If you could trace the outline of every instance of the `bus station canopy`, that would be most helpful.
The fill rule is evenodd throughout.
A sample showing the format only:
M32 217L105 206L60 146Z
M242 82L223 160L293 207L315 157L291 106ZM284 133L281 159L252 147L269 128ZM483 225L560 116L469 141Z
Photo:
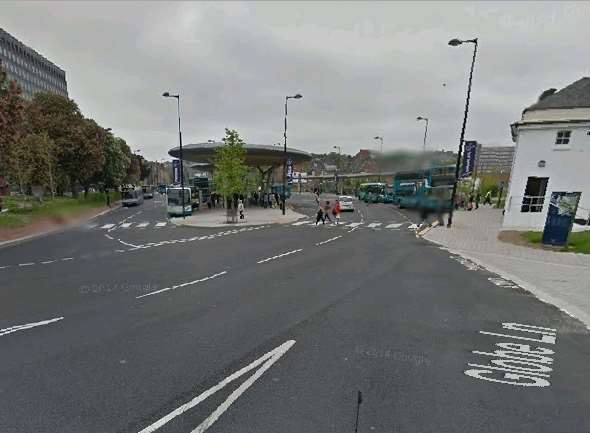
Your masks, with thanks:
M245 161L247 165L261 167L282 165L284 156L283 150L283 146L275 146L252 144L243 144L246 151ZM183 146L183 160L193 162L206 163L213 164L215 157L216 149L225 144L222 142L208 142L189 144ZM310 153L300 150L291 148L287 148L287 158L290 158L294 164L311 160L312 157ZM180 156L179 147L175 147L168 152L170 156L177 158Z

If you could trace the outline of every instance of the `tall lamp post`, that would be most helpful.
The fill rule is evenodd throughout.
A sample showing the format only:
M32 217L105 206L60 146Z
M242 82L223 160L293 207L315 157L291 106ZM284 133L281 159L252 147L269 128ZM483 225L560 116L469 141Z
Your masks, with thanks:
M383 148L383 137L381 136L375 136L374 139L380 141L380 153L382 156ZM381 167L379 163L379 183L381 180Z
M459 177L460 165L462 155L464 139L469 108L471 90L473 73L476 58L478 43L478 38L467 40L452 39L447 43L451 46L458 46L464 43L474 43L474 48L472 60L469 77L464 114L461 132L460 136L458 153L456 162L455 173L455 178L452 191L451 199L451 203L447 227L449 228L452 226L453 214L457 189L457 185Z
M294 95L285 97L285 106L284 129L284 141L283 164L283 183L282 206L282 214L285 215L286 201L287 175L286 177L287 165L287 125L288 103L288 99L301 99L303 95L299 94Z
M338 158L337 162L336 179L336 191L337 193L341 193L339 190L338 185L339 187L339 178L341 162L341 146L335 145L333 147L334 149L338 149Z
M168 98L177 98L178 127L179 139L179 149L180 169L181 191L182 210L182 214L183 220L185 217L185 196L184 183L183 162L183 158L182 137L181 128L180 105L180 94L173 95L168 92L164 92L161 96Z
M428 128L429 120L428 118L420 116L419 116L415 119L418 121L425 121L425 129L423 143L423 152L427 151L426 150L426 145Z

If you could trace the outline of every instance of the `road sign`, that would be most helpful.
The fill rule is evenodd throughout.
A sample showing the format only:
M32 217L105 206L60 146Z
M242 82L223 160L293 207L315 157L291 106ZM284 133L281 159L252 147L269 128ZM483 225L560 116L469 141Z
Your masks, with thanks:
M461 172L461 177L469 177L473 172L475 167L475 163L477 148L477 141L464 141L464 147L463 164Z
M180 160L176 159L175 158L172 162L173 178L173 183L179 183L181 182L180 165Z
M566 245L569 234L573 224L581 194L580 192L552 192L542 239L543 244L558 245Z

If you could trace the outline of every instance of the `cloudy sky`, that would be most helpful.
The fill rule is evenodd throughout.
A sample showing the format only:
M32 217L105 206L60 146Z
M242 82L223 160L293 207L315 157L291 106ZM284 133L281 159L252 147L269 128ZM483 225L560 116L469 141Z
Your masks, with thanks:
M167 150L177 144L175 101L160 97L164 90L181 93L184 144L222 138L225 127L236 128L249 143L272 144L282 139L284 96L300 92L305 98L289 103L289 145L314 152L330 151L337 144L347 153L356 153L359 148L376 148L375 135L384 135L384 150L422 148L423 125L415 120L418 115L430 117L429 147L456 149L473 46L448 47L448 39L479 37L480 43L475 73L467 137L488 144L510 144L509 124L518 119L523 108L533 103L544 88L562 87L590 73L590 3L525 3L365 2L361 3L263 2L257 3L73 2L1 2L0 26L66 70L70 97L77 101L84 114L111 128L149 159L167 158Z

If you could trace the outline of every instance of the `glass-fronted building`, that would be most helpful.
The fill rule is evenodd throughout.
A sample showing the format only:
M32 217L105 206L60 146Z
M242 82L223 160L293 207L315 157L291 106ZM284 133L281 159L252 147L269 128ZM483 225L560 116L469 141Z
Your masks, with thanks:
M34 94L40 92L48 92L57 94L68 97L65 71L29 47L1 28L0 29L0 63L2 67L6 72L9 80L14 80L21 86L23 97L28 100L32 99Z

